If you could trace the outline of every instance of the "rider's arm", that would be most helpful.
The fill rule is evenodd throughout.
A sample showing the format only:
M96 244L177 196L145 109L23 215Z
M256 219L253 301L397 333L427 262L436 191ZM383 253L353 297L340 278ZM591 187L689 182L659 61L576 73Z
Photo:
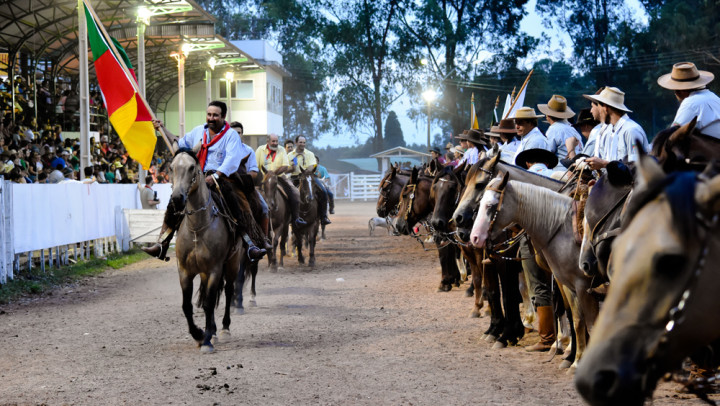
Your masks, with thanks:
M224 148L225 154L223 161L216 171L223 175L227 176L236 172L237 171L241 161L244 156L241 156L244 150L241 146L240 136L235 132L229 132L226 134L227 138Z

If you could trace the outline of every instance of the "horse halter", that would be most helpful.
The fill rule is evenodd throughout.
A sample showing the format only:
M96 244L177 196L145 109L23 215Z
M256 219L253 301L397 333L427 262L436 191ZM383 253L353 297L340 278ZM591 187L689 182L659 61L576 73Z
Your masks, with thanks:
M499 201L495 206L495 210L492 216L488 229L487 233L488 237L486 240L486 248L490 249L492 248L489 244L490 236L494 227L497 217L502 208L506 188L501 189L493 188L486 188L485 191L491 191L496 192L500 194Z
M392 186L392 182L388 179L383 179L379 187L380 191L379 195L383 198L382 200L382 204L380 208L382 211L387 213L388 217L394 217L397 213L397 205L394 211L388 212L387 208L388 202L388 196L390 186Z
M405 188L409 188L410 192L408 207L409 208L405 211L404 218L407 222L409 216L413 210L414 201L417 184L409 184L405 186ZM403 199L400 199L396 211L399 212L402 204Z

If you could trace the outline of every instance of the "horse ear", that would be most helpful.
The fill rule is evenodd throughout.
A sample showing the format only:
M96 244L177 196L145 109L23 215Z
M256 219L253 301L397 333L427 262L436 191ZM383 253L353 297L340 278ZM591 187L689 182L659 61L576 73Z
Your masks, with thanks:
M509 178L509 172L507 172L502 175L502 180L500 186L499 184L499 189L504 189L508 182Z
M695 197L700 207L710 212L716 212L720 210L720 176L715 176L703 185L702 183L698 183L695 193Z
M197 155L200 149L201 149L202 144L203 143L199 142L192 148L193 152Z
M637 167L635 181L637 182L635 187L639 190L644 190L650 184L652 184L660 180L664 179L665 175L660 165L656 162L654 158L642 152L641 152ZM642 148L638 146L638 151L643 151Z
M245 167L246 164L251 154L249 154L243 158L240 163L240 167Z
M681 126L669 137L668 144L672 145L677 143L688 137L690 137L697 123L697 115L691 121L686 124Z
M431 160L429 165L430 171L431 173L435 173L437 169L437 162L434 158L433 160Z
M413 184L417 183L418 175L418 170L415 166L412 171L411 178L409 183Z
M496 154L489 162L490 166L490 168L494 168L500 160L500 154Z
M396 166L393 165L391 168L391 173L390 178L393 178L396 174L396 170L397 172Z

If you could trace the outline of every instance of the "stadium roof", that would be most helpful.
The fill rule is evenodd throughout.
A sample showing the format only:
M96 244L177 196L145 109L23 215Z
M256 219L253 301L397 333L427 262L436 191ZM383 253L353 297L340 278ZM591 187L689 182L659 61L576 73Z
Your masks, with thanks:
M174 1L160 0L88 0L110 35L119 41L137 67L137 14L140 6L145 6L154 13L145 31L146 97L152 108L164 110L167 102L177 91L177 62L169 56L173 52L178 52L184 43L192 44L193 51L189 55L185 64L185 85L189 86L204 79L210 58L214 57L220 64L215 70L223 71L223 61L237 73L249 70L263 70L254 59L223 38L215 34L214 25L216 19L192 0ZM7 52L9 66L17 65L16 55L23 53L29 55L32 63L36 60L49 61L49 77L76 76L79 68L77 0L7 0L0 3L0 52ZM94 69L90 63L90 76L93 83Z

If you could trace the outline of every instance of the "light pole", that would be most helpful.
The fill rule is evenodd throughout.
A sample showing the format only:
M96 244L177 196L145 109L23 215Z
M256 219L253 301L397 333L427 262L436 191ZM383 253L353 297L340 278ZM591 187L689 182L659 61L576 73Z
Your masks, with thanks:
M178 103L179 111L178 109L179 127L179 134L184 135L185 133L185 84L184 73L185 61L191 49L190 44L183 44L180 52L174 52L169 55L174 58L175 58L178 64Z
M232 121L231 116L231 83L233 82L234 76L234 72L232 71L228 71L225 73L226 83L227 106L227 121L230 122Z
M432 89L428 89L421 94L427 103L427 148L430 149L431 147L430 143L431 141L430 135L431 131L430 127L431 125L431 103L437 98L437 93Z

